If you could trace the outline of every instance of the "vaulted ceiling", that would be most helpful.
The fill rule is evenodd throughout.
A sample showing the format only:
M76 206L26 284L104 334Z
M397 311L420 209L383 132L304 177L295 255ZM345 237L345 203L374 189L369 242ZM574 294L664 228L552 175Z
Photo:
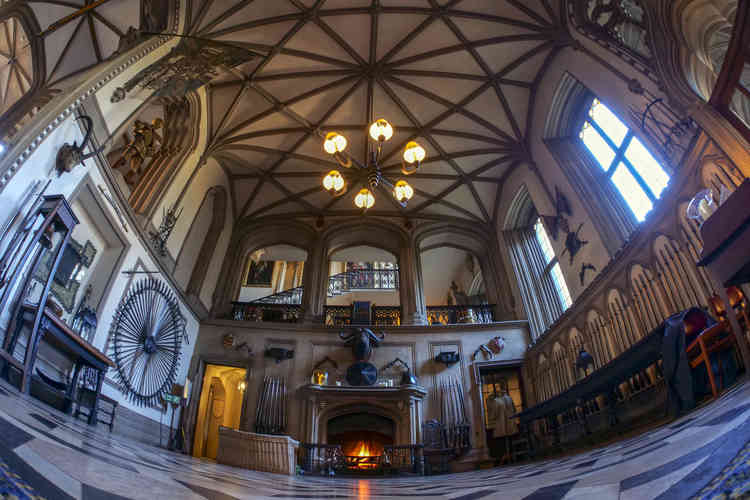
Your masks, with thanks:
M129 27L139 27L141 15L141 2L136 0L108 0L104 2L96 2L92 0L28 0L28 4L31 8L41 28L45 51L46 74L45 83L52 87L62 80L102 62L112 55L117 49L120 38L126 33ZM58 29L49 29L55 24L89 6L95 7L63 24Z
M566 38L556 0L192 0L190 35L243 45L264 56L213 81L209 91L209 155L221 163L231 177L237 217L260 217L276 215L347 215L359 213L352 201L357 191L366 184L366 171L341 168L322 148L324 134L335 130L348 137L347 153L364 163L368 146L366 128L374 119L385 118L393 124L396 134L384 145L382 166L394 179L400 177L401 153L407 141L416 140L427 150L427 159L418 172L408 178L416 193L406 208L401 208L391 197L378 190L371 214L491 222L496 216L498 191L507 174L528 159L527 139L531 125L530 113L538 81ZM333 167L341 171L350 187L347 195L334 199L320 187L323 175Z

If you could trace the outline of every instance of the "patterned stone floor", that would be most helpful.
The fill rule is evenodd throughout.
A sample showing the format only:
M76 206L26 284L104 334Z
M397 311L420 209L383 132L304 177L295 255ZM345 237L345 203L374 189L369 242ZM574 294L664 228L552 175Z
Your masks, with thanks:
M750 436L750 382L744 382L730 390L719 399L665 426L611 445L562 459L458 474L415 478L350 479L338 478L290 477L246 471L188 457L112 436L103 428L92 429L59 413L34 399L21 396L0 382L0 460L38 495L50 499L207 499L228 500L244 498L331 498L390 499L422 497L433 499L611 499L661 499L712 498L718 493L740 492L747 484L747 461ZM741 492L733 498L747 498Z

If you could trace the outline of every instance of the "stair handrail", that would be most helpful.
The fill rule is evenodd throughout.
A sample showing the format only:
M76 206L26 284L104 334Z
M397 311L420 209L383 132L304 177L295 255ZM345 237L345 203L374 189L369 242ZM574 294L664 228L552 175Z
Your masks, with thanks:
M352 290L363 289L388 290L396 290L399 286L399 268L393 269L362 269L346 271L329 276L327 296L330 297L343 294ZM300 286L285 290L249 301L244 303L250 305L273 304L300 305L302 297L304 286ZM352 286L356 283L354 278L362 275L366 275L370 274L374 276L385 276L392 275L393 287L364 287Z

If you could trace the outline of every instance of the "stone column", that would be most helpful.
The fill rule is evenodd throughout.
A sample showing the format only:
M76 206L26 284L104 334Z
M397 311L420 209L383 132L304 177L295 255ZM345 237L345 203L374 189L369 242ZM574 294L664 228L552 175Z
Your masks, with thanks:
M421 268L418 253L412 240L408 244L400 249L399 261L400 277L399 289L402 314L401 323L407 325L423 325L427 324L421 280Z
M500 243L496 233L493 237L489 238L488 243L487 253L480 257L480 264L485 282L485 288L488 302L496 304L495 311L495 320L498 321L516 319L514 299L511 285L511 280L515 280L515 276L512 271L509 273L506 267L504 257L504 249L500 247Z
M323 246L322 238L318 236L313 243L312 247L308 249L308 255L304 267L304 272L302 281L304 289L302 300L302 307L304 312L303 321L307 323L319 323L324 322L324 309L326 297L328 276L328 262L326 249Z

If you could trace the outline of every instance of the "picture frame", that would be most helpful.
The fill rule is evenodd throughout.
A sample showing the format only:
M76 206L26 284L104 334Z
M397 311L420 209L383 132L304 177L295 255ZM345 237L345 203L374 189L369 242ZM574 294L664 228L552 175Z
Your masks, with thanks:
M247 273L245 280L245 286L250 287L262 287L267 288L272 286L273 271L275 262L271 261L258 261L250 260Z

